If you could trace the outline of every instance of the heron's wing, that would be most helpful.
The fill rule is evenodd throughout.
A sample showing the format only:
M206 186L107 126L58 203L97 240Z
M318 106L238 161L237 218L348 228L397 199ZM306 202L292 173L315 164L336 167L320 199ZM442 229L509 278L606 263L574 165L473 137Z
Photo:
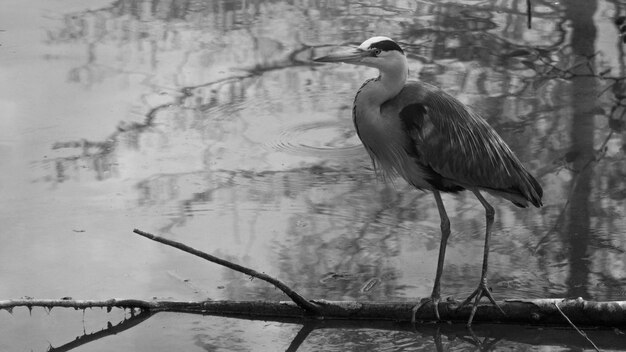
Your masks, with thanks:
M433 86L420 82L412 82L407 84L401 93L390 102L389 109L397 111L414 146L414 157L418 163L430 167L446 182L456 184L463 187L484 189L513 201L517 205L524 206L527 200L537 206L541 204L542 189L539 185L493 128L481 117L452 96Z

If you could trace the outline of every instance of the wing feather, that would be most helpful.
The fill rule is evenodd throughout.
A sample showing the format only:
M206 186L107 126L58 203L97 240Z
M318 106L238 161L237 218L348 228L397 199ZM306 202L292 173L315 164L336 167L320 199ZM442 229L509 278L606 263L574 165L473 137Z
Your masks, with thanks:
M436 87L422 82L409 82L398 96L387 102L381 108L381 113L387 117L400 116L413 144L416 162L430 168L446 182L466 188L482 189L510 200L518 206L527 206L528 201L537 206L541 205L542 190L540 186L494 129L482 118L455 98Z

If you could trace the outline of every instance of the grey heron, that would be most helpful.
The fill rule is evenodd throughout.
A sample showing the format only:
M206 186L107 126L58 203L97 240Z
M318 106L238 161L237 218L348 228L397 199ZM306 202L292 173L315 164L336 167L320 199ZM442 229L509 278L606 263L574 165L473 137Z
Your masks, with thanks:
M413 314L425 304L432 301L436 317L440 320L438 305L440 301L440 282L450 230L450 224L440 192L456 193L465 190L471 191L483 206L486 214L486 226L482 270L479 284L470 296L461 303L460 308L474 300L468 324L471 325L479 301L485 296L504 314L487 287L487 277L489 246L495 211L481 193L483 191L510 201L518 207L527 207L529 203L537 207L542 206L542 188L536 180L525 168L505 142L483 118L451 95L433 85L419 81L408 81L408 64L403 49L388 37L377 36L364 41L361 45L327 55L313 60L319 62L340 62L377 68L380 76L368 80L360 87L354 99L353 120L358 135L370 156L376 171L384 176L400 176L416 189L432 191L440 214L441 239L434 285L430 299L415 307Z

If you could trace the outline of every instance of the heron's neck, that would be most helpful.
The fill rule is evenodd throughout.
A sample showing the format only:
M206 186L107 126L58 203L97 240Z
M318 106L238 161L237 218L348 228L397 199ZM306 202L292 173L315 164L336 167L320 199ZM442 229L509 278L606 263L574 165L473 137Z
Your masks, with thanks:
M367 83L358 96L359 103L371 107L380 105L398 95L403 88L406 82L408 74L408 68L405 66L392 70L380 70L380 74L378 78Z

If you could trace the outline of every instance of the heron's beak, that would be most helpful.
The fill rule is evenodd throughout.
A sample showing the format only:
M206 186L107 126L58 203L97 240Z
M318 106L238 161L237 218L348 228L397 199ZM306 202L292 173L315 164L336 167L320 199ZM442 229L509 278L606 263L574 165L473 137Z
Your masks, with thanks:
M354 47L346 48L331 54L324 56L316 58L312 61L319 62L342 62L347 63L356 64L360 63L363 58L370 56L370 52Z

